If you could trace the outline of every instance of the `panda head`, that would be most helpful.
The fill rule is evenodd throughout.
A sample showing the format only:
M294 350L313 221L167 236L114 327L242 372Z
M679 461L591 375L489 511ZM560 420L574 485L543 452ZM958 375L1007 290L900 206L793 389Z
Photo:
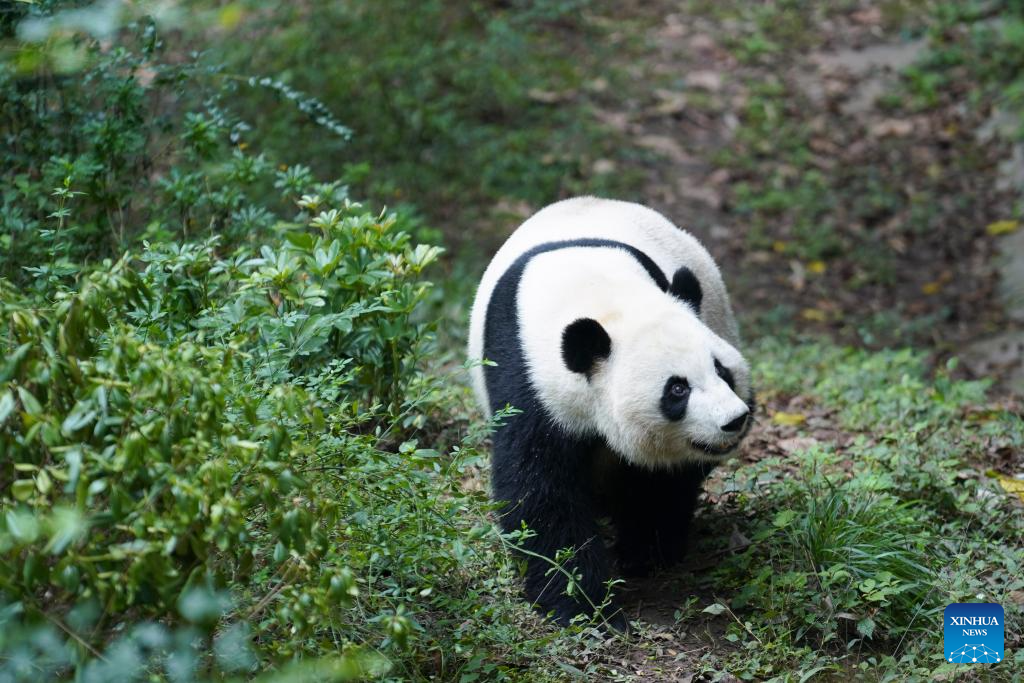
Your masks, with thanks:
M753 405L749 366L738 350L711 330L688 309L677 304L632 315L628 320L617 318L606 320L606 326L592 318L579 318L565 327L562 336L562 357L566 367L584 381L593 432L598 431L612 449L634 464L651 468L669 468L684 462L721 462L738 446L750 427Z

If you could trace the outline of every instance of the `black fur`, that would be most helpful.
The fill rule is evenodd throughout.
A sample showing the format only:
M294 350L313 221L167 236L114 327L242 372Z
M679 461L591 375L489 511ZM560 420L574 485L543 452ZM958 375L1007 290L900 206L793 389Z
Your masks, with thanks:
M589 376L594 365L599 360L606 359L611 353L611 339L599 322L589 318L581 318L568 325L563 332L562 341L562 353L565 364L571 371Z
M683 301L689 303L693 308L695 313L699 314L701 306L703 295L701 286L697 278L689 268L682 266L675 273L668 291Z
M661 411L668 421L678 421L685 417L690 395L690 387L687 379L671 376L664 387L660 403ZM677 388L683 390L678 393Z
M732 372L727 368L716 358L714 361L716 372L726 383L729 387L731 389L735 391L735 380Z
M608 509L616 530L616 542L615 549L620 569L625 576L643 576L658 568L671 566L681 560L686 549L691 520L704 480L714 468L713 464L686 464L668 471L653 471L636 467L620 461L614 474L614 487L608 500Z
M500 521L506 531L517 530L523 522L536 534L522 543L528 552L525 582L526 596L544 612L553 611L556 622L565 625L577 614L591 614L605 596L611 561L598 532L597 518L602 512L592 476L595 455L603 445L599 437L572 437L554 423L540 403L529 380L521 343L517 307L517 290L527 264L536 255L565 248L580 247L622 249L642 264L660 290L668 291L668 280L647 255L632 246L610 240L584 239L541 244L521 255L499 279L488 303L484 329L484 356L497 364L483 367L492 412L510 405L522 411L495 430L493 440L492 479L494 499L505 502ZM613 488L606 495L618 532L621 563L629 567L673 560L681 554L692 510L706 472L704 466L685 467L670 473L653 473L619 462L620 475L609 482ZM550 563L535 556L554 559L559 550L570 548L576 552L565 568L583 577L575 596L566 595L567 578ZM606 616L614 627L624 629L627 623L620 611Z

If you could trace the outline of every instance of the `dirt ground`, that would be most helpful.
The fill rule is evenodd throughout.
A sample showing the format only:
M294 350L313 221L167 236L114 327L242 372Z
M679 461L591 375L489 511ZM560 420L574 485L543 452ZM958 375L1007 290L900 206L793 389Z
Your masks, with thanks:
M1012 290L1020 285L1024 247L1016 233L1000 238L991 227L1011 215L1015 150L994 134L999 112L964 107L960 92L950 92L924 110L887 95L899 91L899 72L923 56L928 44L903 25L888 25L877 3L862 2L856 10L814 18L814 31L772 53L751 60L737 57L737 18L707 11L706 3L661 3L645 8L649 21L647 58L625 66L635 82L645 84L638 97L622 98L609 94L599 98L599 116L645 151L637 163L645 177L642 199L697 235L721 264L748 337L762 329L818 333L860 346L913 345L932 349L936 362L959 354L965 375L993 377L1000 391L1019 394L1024 383L1024 316ZM685 578L723 553L749 542L734 523L727 548L696 548L684 569L627 586L622 593L631 615L645 624L641 637L611 648L616 654L604 662L649 681L691 681L701 654L733 646L722 638L734 615L678 614L679 605L663 596L694 594ZM749 437L741 458L757 458L792 447L796 430L762 421ZM799 189L779 193L779 206L751 210L745 196L772 186ZM815 171L824 179L802 195L795 177ZM729 529L728 506L715 505L717 534ZM821 211L809 215L800 202L823 199ZM830 431L829 416L810 416L817 429ZM621 172L615 162L599 160L597 172ZM807 232L808 219L826 224L828 232ZM767 411L792 410L790 405L768 405ZM699 595L699 605L715 601L713 595ZM711 497L722 482L710 481Z
M933 348L939 361L955 353L963 357L967 374L993 377L1005 388L1024 389L1024 315L1020 235L998 238L989 233L1011 214L1012 187L1024 164L1010 144L994 132L1002 124L1000 112L965 106L962 92L946 92L932 107L916 107L901 94L898 72L925 56L927 40L907 37L907 24L887 25L879 3L863 2L858 10L810 18L813 28L776 51L750 59L737 58L737 20L724 11L719 18L702 3L662 4L651 20L649 57L627 67L634 81L645 84L634 100L603 99L599 115L648 153L642 199L697 235L721 264L741 316L756 333L763 320L870 346L909 344ZM780 188L770 199L779 205L751 209L743 194L764 194L773 187ZM798 180L816 172L821 179L809 185Z

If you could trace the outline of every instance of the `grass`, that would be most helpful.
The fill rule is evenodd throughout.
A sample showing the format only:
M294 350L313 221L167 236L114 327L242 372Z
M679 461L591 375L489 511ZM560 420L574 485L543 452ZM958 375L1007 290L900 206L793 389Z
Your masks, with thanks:
M1019 595L1024 586L1019 548L1024 546L1024 525L1017 502L983 471L980 454L995 444L1024 445L1020 416L985 399L985 383L954 381L944 369L930 378L921 353L906 351L865 352L804 339L797 348L770 339L754 347L759 385L767 389L769 430L798 444L786 458L753 453L755 460L718 475L708 487L716 505L701 516L705 529L695 555L720 554L738 532L749 544L725 555L712 571L681 576L681 585L716 598L708 613L731 615L723 637L736 648L708 647L700 660L705 673L726 671L745 680L786 680L821 672L883 680L928 680L965 671L941 660L941 610L950 602L993 601L1006 609L1007 648L1016 667L1024 663L1020 633L1024 624ZM807 414L779 413L797 396ZM994 680L1011 679L1010 665L990 672ZM799 421L803 428L778 425L778 421Z

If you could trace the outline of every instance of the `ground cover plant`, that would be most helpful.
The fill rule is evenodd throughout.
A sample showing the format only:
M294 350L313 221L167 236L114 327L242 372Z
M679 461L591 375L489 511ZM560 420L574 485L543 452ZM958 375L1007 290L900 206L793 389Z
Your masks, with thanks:
M414 680L471 681L858 680L1013 680L1024 667L1024 517L1014 487L1024 469L1023 408L995 374L976 376L950 358L975 338L1008 323L992 300L995 240L1018 229L1020 188L1002 187L996 169L1020 133L1005 123L1020 113L1019 3L855 2L655 3L638 7L600 2L318 3L282 6L250 2L153 6L143 3L23 2L0 10L0 680ZM486 247L518 216L560 195L614 192L655 205L696 232L722 262L745 326L762 410L741 455L710 479L689 558L679 570L614 586L634 619L631 637L611 635L592 623L557 631L521 602L516 538L498 534L487 498L487 425L471 406L462 359L466 311ZM942 661L939 619L946 603L996 601L1006 609L1008 662L983 672ZM887 75L869 108L857 109L865 77L832 66L824 55L913 40L930 47ZM998 112L998 135L975 135Z
M432 318L421 310L432 286L422 275L442 250L414 242L415 219L361 206L350 198L345 182L318 182L307 166L276 163L255 145L250 125L224 105L239 84L163 42L169 31L147 16L63 12L53 3L5 14L4 117L6 191L4 198L2 456L2 675L9 680L142 678L181 680L269 677L343 680L371 676L405 680L528 668L550 636L539 630L533 646L518 633L529 612L511 598L515 568L490 528L483 494L461 485L463 474L479 466L484 429L465 419L465 391L440 374ZM273 90L324 133L344 140L349 133L315 100L271 78L242 85ZM25 39L25 21L36 21L44 42Z
M800 657L804 668L874 677L929 678L952 675L957 666L941 663L941 611L948 603L978 599L1007 605L1007 632L1020 633L1021 556L1024 531L1015 501L1003 495L995 472L980 473L977 464L988 462L992 452L1020 442L1022 431L1019 415L985 399L985 382L953 381L946 370L927 380L923 355L909 351L870 353L807 341L796 353L772 341L760 346L760 376L772 393L771 429L782 433L778 455L757 454L758 462L724 476L712 492L722 508L750 521L742 526L749 544L706 575L689 577L732 599L708 608L716 615L723 607L736 617L724 638L740 644L731 665L748 677L769 677L792 667L791 658ZM709 668L721 666L720 653L709 653ZM843 653L837 658L821 657L830 650ZM1008 638L1007 652L1020 651Z

